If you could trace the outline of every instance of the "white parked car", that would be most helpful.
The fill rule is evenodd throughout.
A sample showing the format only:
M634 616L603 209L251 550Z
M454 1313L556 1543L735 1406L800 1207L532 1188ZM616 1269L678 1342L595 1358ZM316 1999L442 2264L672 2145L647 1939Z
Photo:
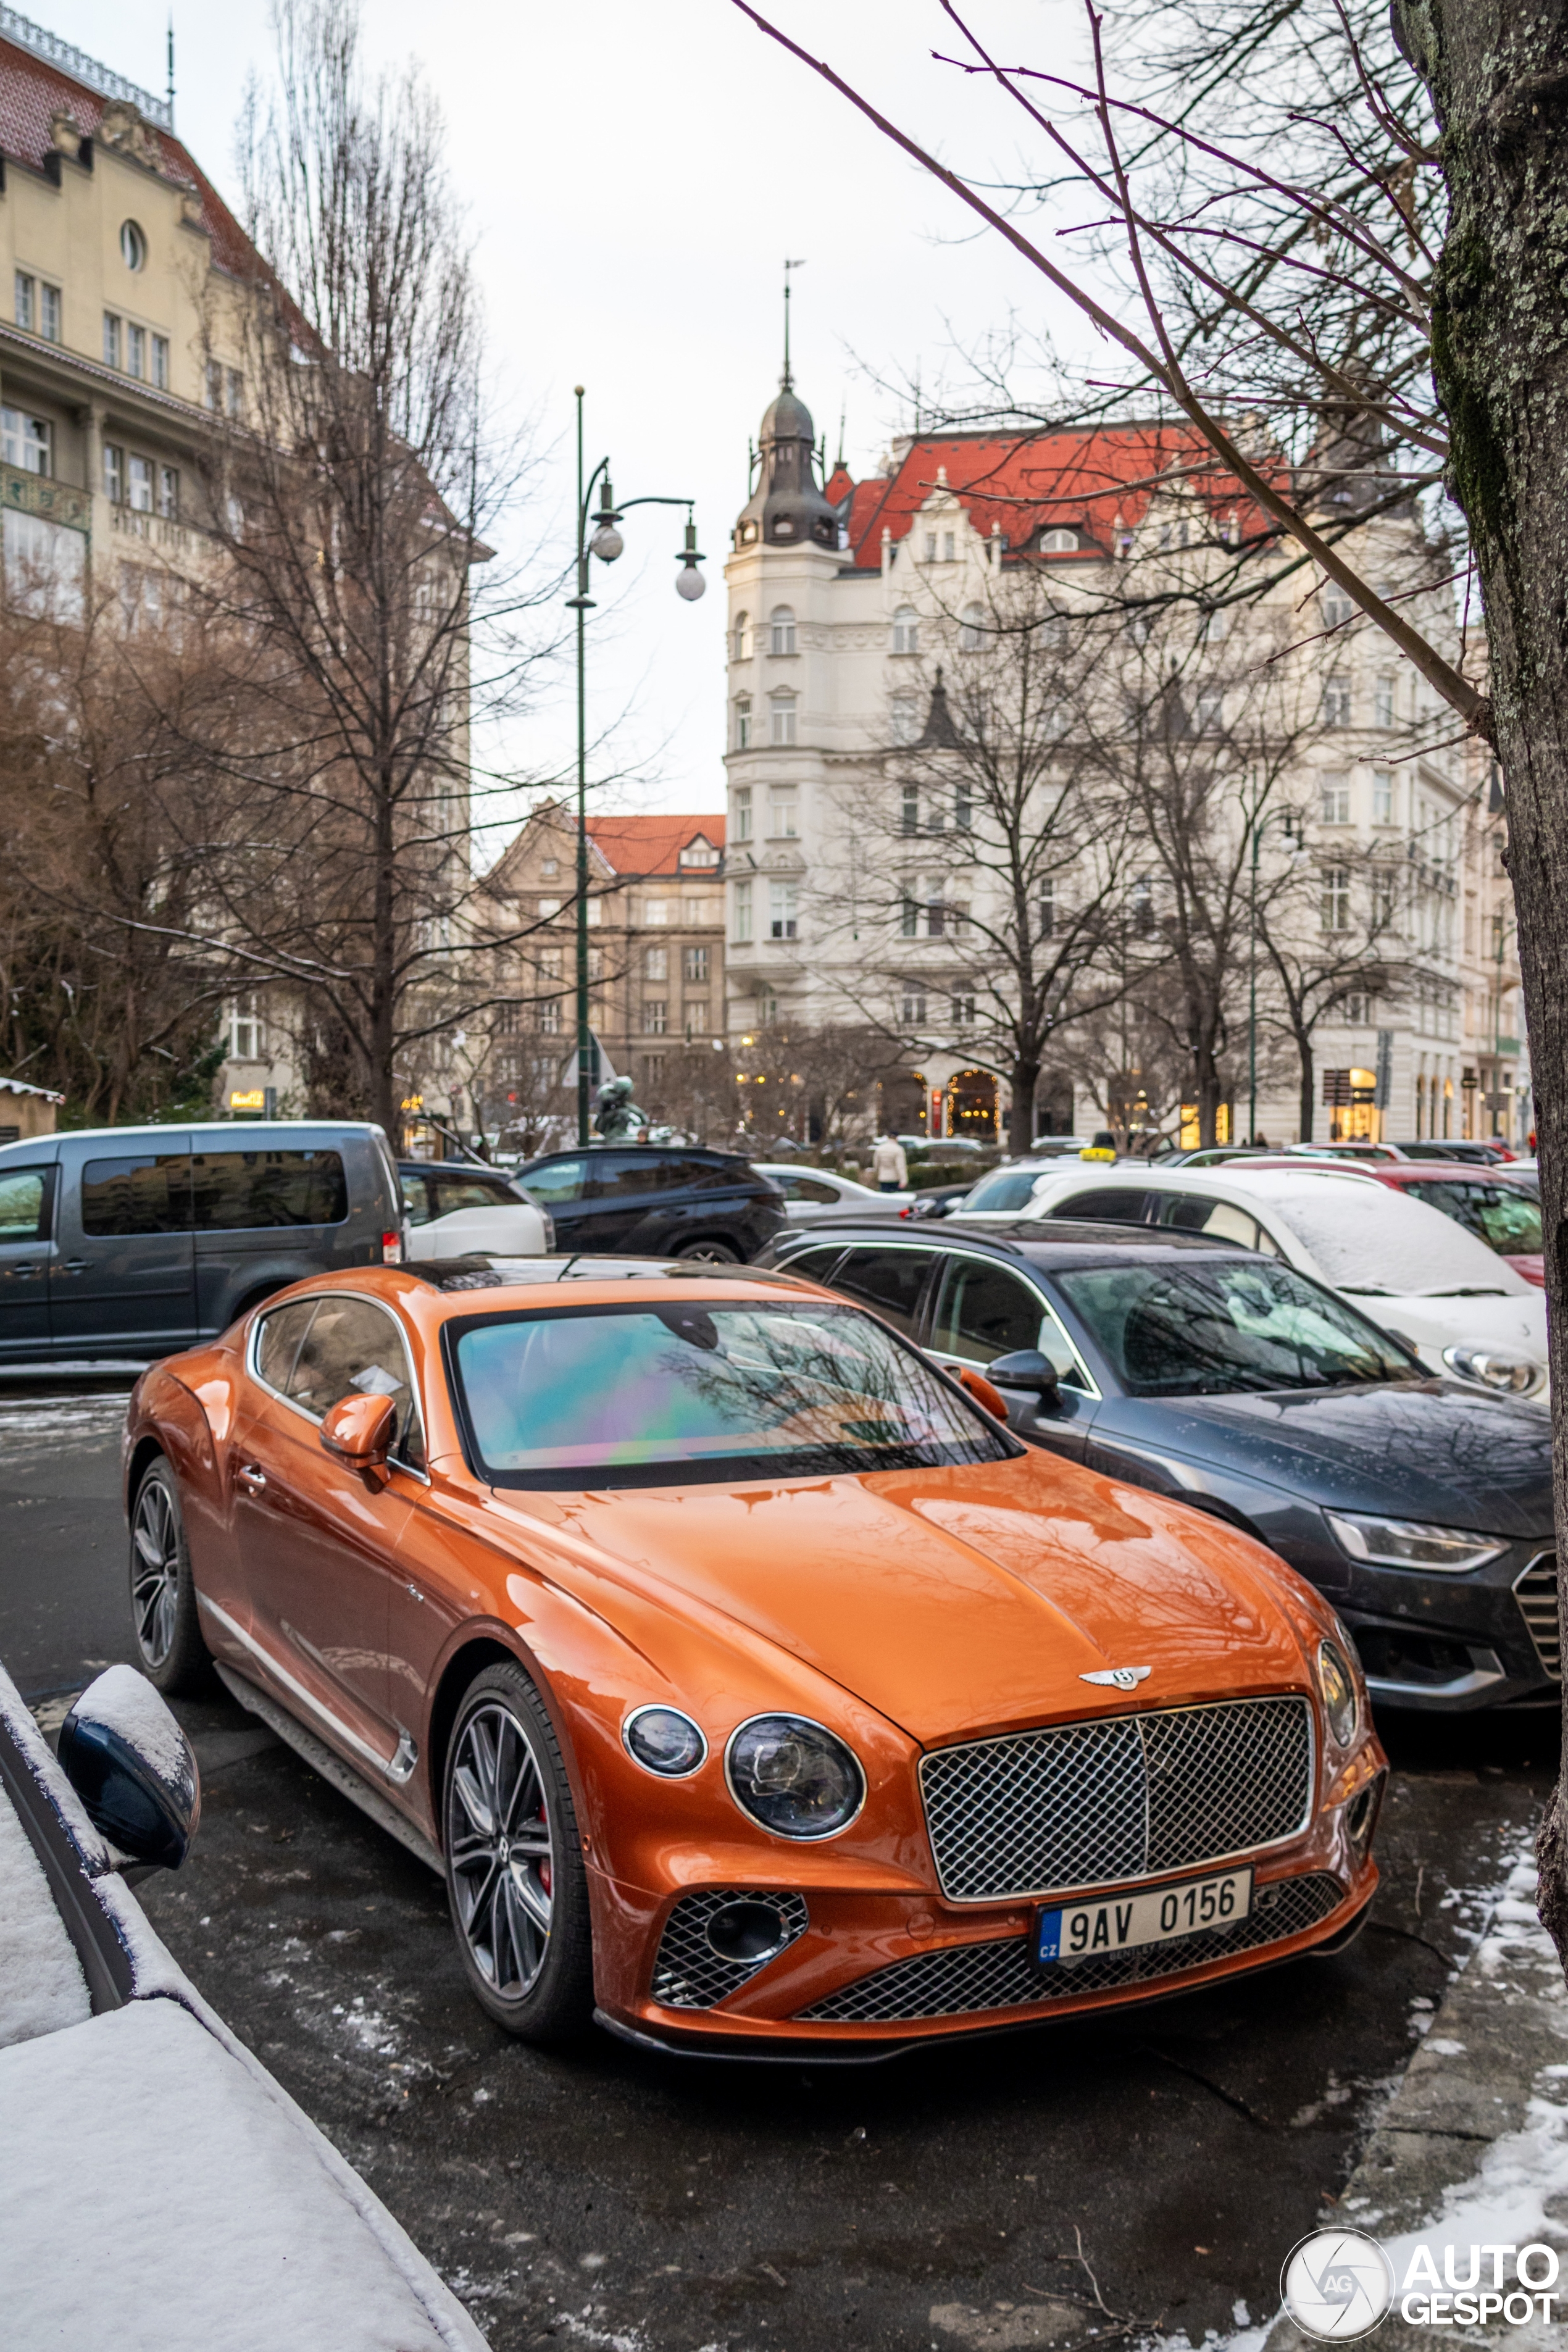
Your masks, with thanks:
M1545 1402L1547 1383L1545 1296L1456 1221L1353 1169L1268 1168L1233 1161L1214 1171L1124 1162L1062 1169L1035 1187L1023 1215L1130 1222L1208 1234L1276 1255L1345 1295L1372 1319L1409 1342L1434 1373Z
M114 1666L80 1696L61 1731L61 1762L51 1755L11 1680L0 1670L0 2276L5 2282L5 2345L155 2352L486 2352L481 2333L372 2190L204 2000L153 1932L122 1874L132 1863L178 1865L200 1809L194 1759L180 1727L152 1685L128 1666Z
M407 1240L407 1255L413 1260L440 1260L475 1255L523 1258L545 1255L554 1247L554 1226L548 1211L532 1202L518 1200L458 1210L411 1228Z
M791 1225L808 1225L830 1216L852 1213L883 1212L899 1215L918 1196L910 1191L884 1192L828 1171L780 1164L753 1163L757 1173L775 1183L785 1195L787 1220Z

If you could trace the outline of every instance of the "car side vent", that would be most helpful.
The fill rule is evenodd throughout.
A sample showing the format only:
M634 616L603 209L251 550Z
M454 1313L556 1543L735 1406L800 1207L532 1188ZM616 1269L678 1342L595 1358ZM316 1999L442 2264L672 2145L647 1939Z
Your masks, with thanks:
M1555 1553L1543 1553L1531 1562L1515 1581L1514 1591L1529 1633L1543 1670L1555 1681L1562 1681L1562 1650L1559 1615L1557 1563Z

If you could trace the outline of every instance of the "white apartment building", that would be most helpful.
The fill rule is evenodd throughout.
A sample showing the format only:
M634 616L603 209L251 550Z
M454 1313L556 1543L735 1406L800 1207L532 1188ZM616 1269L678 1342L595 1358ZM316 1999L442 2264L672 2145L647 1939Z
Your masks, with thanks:
M909 1040L907 1084L882 1109L887 1124L976 1131L1006 1109L1007 1071L976 1049L972 1003L950 980L961 961L951 921L906 919L950 892L956 837L911 843L904 924L858 898L858 862L869 832L896 832L897 747L931 736L938 664L960 664L983 650L979 620L999 581L1032 566L1069 610L1102 604L1124 563L1189 588L1207 566L1235 574L1249 524L1232 485L1195 479L1194 446L1184 428L1138 422L1050 435L950 434L900 439L881 473L857 483L841 464L820 483L813 419L787 378L762 421L757 480L737 522L728 565L728 1022L731 1036L790 1019L810 1027L869 1019ZM1489 1099L1514 1101L1518 1084L1517 965L1488 966L1497 893L1476 883L1476 858L1496 860L1474 762L1454 744L1451 713L1347 601L1298 570L1279 582L1260 608L1312 714L1273 806L1290 808L1310 881L1300 900L1328 957L1370 889L1387 893L1377 955L1401 977L1381 1003L1363 991L1317 1026L1313 1137L1490 1132ZM1356 554L1387 587L1408 593L1425 553L1409 511L1371 519L1356 534ZM1276 1141L1300 1134L1296 1066L1275 1052L1258 1103L1258 1128ZM1458 655L1458 629L1442 593L1427 592L1404 606ZM1231 1116L1245 1121L1245 1042L1231 1033ZM1047 1072L1036 1094L1037 1125L1065 1117L1060 1081ZM1233 712L1255 691L1243 658L1234 656L1224 699ZM1293 842L1278 829L1263 836L1266 873Z

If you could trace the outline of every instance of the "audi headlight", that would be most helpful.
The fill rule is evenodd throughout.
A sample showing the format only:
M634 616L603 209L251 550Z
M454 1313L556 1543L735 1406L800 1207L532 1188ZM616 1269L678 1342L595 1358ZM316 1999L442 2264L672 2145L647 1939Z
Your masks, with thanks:
M823 1839L844 1829L856 1818L866 1798L865 1776L856 1757L842 1740L810 1719L783 1714L759 1716L742 1725L731 1737L725 1761L730 1790L742 1810L773 1833L801 1840Z
M1450 1372L1462 1381L1505 1393L1528 1396L1535 1394L1544 1383L1545 1372L1536 1360L1469 1347L1455 1346L1443 1349L1442 1360Z
M1359 1717L1359 1696L1356 1677L1338 1645L1326 1638L1319 1645L1317 1666L1319 1688L1331 1737L1342 1748L1348 1748L1355 1737Z
M1471 1531L1378 1517L1328 1513L1329 1525L1342 1549L1357 1561L1408 1569L1426 1569L1457 1573L1475 1570L1498 1557L1507 1545Z

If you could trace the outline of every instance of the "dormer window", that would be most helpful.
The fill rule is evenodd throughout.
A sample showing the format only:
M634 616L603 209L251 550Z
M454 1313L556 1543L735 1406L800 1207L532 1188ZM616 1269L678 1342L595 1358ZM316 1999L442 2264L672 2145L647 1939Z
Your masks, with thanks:
M1040 543L1042 551L1049 553L1062 553L1077 551L1079 545L1079 536L1074 529L1056 528L1042 532Z
M770 652L774 656L794 656L796 652L795 617L793 609L785 604L773 608L770 620Z
M682 868L711 868L720 863L719 852L702 837L686 846L679 852L679 864Z

